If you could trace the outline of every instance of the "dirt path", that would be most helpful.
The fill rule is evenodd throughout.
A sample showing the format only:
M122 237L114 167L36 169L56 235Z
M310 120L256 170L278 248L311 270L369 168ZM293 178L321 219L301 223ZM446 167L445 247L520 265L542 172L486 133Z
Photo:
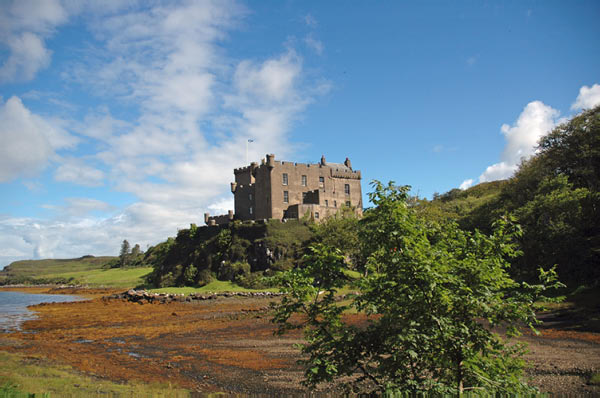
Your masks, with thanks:
M268 306L270 298L228 298L194 303L146 304L142 305L119 300L105 301L97 296L90 301L41 305L34 307L40 318L23 323L22 331L5 334L0 341L0 350L25 354L41 354L52 361L70 365L88 374L117 381L140 380L147 382L168 382L196 391L208 392L215 391L272 394L295 393L304 391L301 385L302 371L296 363L298 352L292 345L300 341L300 334L273 337L274 326L269 321ZM600 393L600 387L586 384L592 372L600 372L600 334L594 333L569 332L561 334L553 329L546 329L540 337L524 336L523 340L530 344L529 360L534 364L529 371L533 383L543 391L559 393Z

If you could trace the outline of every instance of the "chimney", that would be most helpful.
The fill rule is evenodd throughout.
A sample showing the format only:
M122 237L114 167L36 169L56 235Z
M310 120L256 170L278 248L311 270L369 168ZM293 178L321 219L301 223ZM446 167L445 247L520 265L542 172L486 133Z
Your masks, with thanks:
M210 214L208 213L204 213L204 220L205 224L208 224L209 222Z

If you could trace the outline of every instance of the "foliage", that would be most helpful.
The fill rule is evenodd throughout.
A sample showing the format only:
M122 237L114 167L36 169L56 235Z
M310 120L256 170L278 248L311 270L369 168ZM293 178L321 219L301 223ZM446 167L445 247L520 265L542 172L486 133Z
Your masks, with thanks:
M230 281L235 281L237 278L246 276L250 274L250 264L243 262L233 262L235 263L227 262L223 262L219 268L217 276L219 280Z
M516 326L519 322L532 327L536 322L532 304L549 285L558 286L553 270L540 272L544 283L537 285L516 282L508 275L509 259L519 254L514 241L521 231L510 219L498 220L491 235L463 231L453 222L440 227L425 221L407 204L408 188L374 182L375 191L369 195L375 207L367 211L359 224L360 245L368 276L352 281L346 275L347 265L339 249L317 244L312 246L302 268L296 268L278 278L287 294L277 308L273 321L279 325L279 333L298 328L304 329L306 342L303 346L306 383L311 386L346 376L354 377L348 386L354 388L448 393L480 388L498 392L523 392L529 389L522 379L523 347L509 342L491 331L494 326L503 325L507 327L507 339L518 333ZM348 283L360 293L344 303L336 303L335 294ZM344 322L344 313L355 311L362 323Z
M324 219L321 223L312 225L311 228L313 232L312 243L319 242L327 246L338 248L346 258L349 265L356 269L360 255L359 246L358 227L359 219L353 208L343 205L338 212Z
M277 220L270 220L265 223L244 223L237 221L223 226L201 227L191 224L189 229L179 230L177 236L148 249L142 260L144 264L152 265L154 269L147 279L148 284L155 287L180 286L202 286L210 282L215 277L221 280L235 281L250 287L265 286L261 280L263 273L273 270L290 268L304 253L305 242L313 236L308 224L295 220L283 223ZM252 277L251 273L259 273Z
M537 265L548 266L556 264L561 279L575 284L600 279L600 186L600 106L574 117L567 123L559 126L540 140L538 154L530 160L523 162L515 175L502 191L500 205L517 216L524 229L522 248L525 255L516 265L524 277L531 277Z
M433 222L441 223L449 221L456 221L464 229L473 229L478 228L490 231L491 224L486 226L486 222L492 219L485 210L489 203L493 203L500 194L502 187L507 184L507 181L495 181L482 183L464 190L454 189L444 194L438 195L434 195L434 200L418 199L414 205L415 208L420 215ZM483 210L486 217L484 223L477 223L473 218ZM495 214L493 219L497 218Z
M519 243L524 255L513 262L512 275L521 280L535 281L538 266L547 268L556 265L560 279L573 286L600 280L600 167L600 106L582 113L556 128L540 139L535 156L522 162L514 176L509 180L480 184L465 191L453 190L430 201L420 199L414 207L427 219L437 222L455 219L463 229L472 230L478 229L489 234L492 230L492 223L501 215L509 213L516 217L523 230Z
M124 267L128 265L130 258L130 245L128 241L124 240L122 243L119 256L120 262L122 267Z

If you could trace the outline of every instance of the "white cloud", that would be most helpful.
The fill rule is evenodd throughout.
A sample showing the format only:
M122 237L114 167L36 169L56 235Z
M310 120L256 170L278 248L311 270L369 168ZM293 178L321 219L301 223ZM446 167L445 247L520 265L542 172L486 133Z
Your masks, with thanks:
M460 186L459 188L462 190L466 190L467 189L473 185L474 181L473 179L468 179L464 181L463 181Z
M262 103L280 102L294 95L295 84L301 69L301 60L293 50L288 52L277 58L267 60L262 63L257 63L246 60L241 62L237 67L234 78L234 83L238 91L237 101L244 100L243 104L255 104L257 99L262 101Z
M56 181L65 182L71 182L79 185L91 187L101 186L105 177L104 173L102 171L87 165L80 159L69 159L59 166L55 172L54 177Z
M511 126L506 124L502 125L501 130L506 140L506 144L501 156L501 162L488 167L479 178L480 182L491 181L508 178L515 172L522 159L527 159L533 155L539 139L544 135L551 131L556 124L559 115L558 111L540 101L533 101L528 104L519 116L515 124Z
M479 178L479 182L486 182L505 179L510 177L517 170L518 166L517 164L508 164L504 162L500 162L493 165L487 167L483 174Z
M46 48L44 40L51 35L56 27L67 21L67 13L58 0L46 0L41 2L33 0L14 0L4 2L0 10L0 43L8 48L8 54L6 59L1 61L0 72L0 81L25 80L32 80L39 70L48 66L52 52Z
M117 210L104 203L69 199L66 205L49 209L56 217L51 220L11 218L0 224L0 237L10 234L22 238L19 252L30 253L29 257L76 257L86 254L102 255L117 254L123 238L143 246L160 242L191 223L202 224L205 210L217 214L233 208L229 184L233 177L233 168L244 166L247 138L255 140L249 147L249 160L258 160L266 153L276 153L280 159L291 153L287 135L293 123L315 96L324 94L331 88L327 81L308 82L304 80L302 58L291 48L286 48L279 54L263 59L235 59L225 53L220 43L245 14L245 10L234 2L208 1L204 2L179 2L166 5L151 3L139 9L132 5L103 10L98 14L86 6L68 8L70 13L81 12L99 43L82 60L80 65L64 73L109 104L94 110L81 122L72 122L70 127L81 135L86 145L86 158L55 156L57 139L36 130L39 139L45 138L48 150L40 167L52 157L59 163L54 175L57 180L92 186L107 184L117 191L133 194L138 202ZM115 107L131 107L138 115L136 119L120 120Z
M573 110L590 109L600 104L600 85L595 83L592 87L584 86L580 88L579 94L575 101L570 108Z
M56 150L72 147L77 143L76 138L70 135L61 127L59 122L46 119L33 113L26 108L18 97L13 96L5 103L0 105L0 132L3 142L0 148L0 182L8 181L19 176L31 176L42 170L54 156Z

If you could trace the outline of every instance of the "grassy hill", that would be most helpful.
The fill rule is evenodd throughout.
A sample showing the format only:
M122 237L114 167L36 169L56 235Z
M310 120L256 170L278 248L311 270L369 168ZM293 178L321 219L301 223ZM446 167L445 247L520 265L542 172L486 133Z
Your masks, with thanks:
M421 199L416 202L415 206L420 215L432 221L440 222L453 220L459 222L462 228L470 229L474 227L483 228L487 227L484 221L479 220L483 214L489 216L489 211L494 211L495 203L499 197L503 189L508 183L507 179L497 181L482 183L465 190L461 190L457 188L451 190L441 195L435 194L433 200Z
M99 257L87 256L73 259L53 259L16 261L7 266L0 273L0 284L14 284L23 283L30 284L53 283L83 284L93 286L133 287L143 284L143 277L152 271L152 267L126 268L106 268L106 264L116 258L107 256Z

